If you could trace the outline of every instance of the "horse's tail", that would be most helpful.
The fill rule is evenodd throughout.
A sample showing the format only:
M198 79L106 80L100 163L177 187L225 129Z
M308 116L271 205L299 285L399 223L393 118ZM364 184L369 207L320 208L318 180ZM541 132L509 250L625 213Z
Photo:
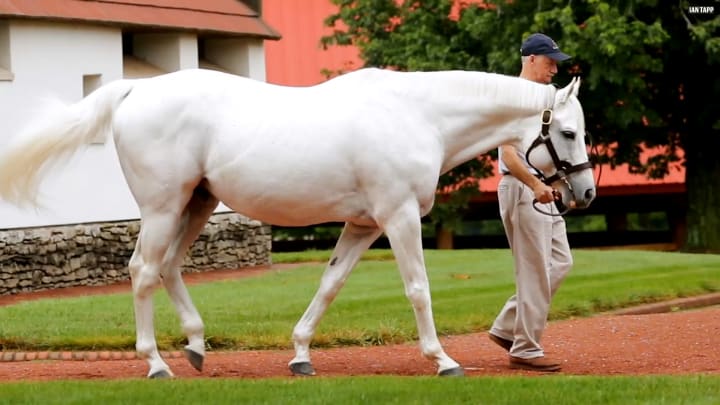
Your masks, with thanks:
M57 103L50 108L47 114L33 119L33 125L13 139L10 145L0 150L0 198L18 205L26 203L37 204L37 192L43 175L56 164L65 161L83 146L88 145L94 141L106 139L111 130L113 112L130 92L134 85L132 80L118 80L98 89L79 102L72 104Z

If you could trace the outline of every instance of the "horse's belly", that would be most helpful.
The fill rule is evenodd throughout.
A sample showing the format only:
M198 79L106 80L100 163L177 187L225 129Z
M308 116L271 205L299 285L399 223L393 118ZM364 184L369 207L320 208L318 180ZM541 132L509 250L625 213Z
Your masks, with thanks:
M302 202L290 200L285 201L257 200L252 202L245 200L230 201L226 198L221 200L227 206L237 212L250 218L274 225L283 226L306 226L330 222L350 222L367 226L375 225L375 221L364 210L356 210L351 207L352 204L323 204L309 205Z
M304 226L329 222L351 222L371 226L374 222L371 217L366 199L360 191L339 190L330 186L326 187L315 187L291 180L287 182L269 181L264 182L231 180L218 182L209 179L211 193L231 209L248 217L270 224L282 226Z
M261 131L232 131L229 127L217 132L206 158L206 177L213 188L212 193L227 206L240 213L268 223L286 226L300 226L328 222L349 222L373 226L375 218L387 215L407 200L434 195L439 163L433 149L436 145L431 142L410 141L401 133L389 135L387 128L373 130L370 124L362 131L344 121L288 120L298 125L292 126L287 123L268 125Z
M295 209L288 207L284 209L272 205L265 207L249 207L245 206L238 209L231 207L234 211L253 219L272 225L291 227L300 227L332 222L351 222L358 225L369 226L375 226L376 222L368 216L358 215L345 215L339 214L335 215L331 212L319 210L312 211L299 209Z

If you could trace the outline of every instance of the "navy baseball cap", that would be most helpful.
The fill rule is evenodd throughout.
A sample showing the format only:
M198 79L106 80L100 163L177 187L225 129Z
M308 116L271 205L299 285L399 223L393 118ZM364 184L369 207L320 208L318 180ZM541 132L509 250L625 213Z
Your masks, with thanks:
M548 36L540 33L536 33L531 35L523 42L520 50L521 52L521 56L538 55L545 55L559 62L567 60L572 57L562 52L561 51L556 43Z

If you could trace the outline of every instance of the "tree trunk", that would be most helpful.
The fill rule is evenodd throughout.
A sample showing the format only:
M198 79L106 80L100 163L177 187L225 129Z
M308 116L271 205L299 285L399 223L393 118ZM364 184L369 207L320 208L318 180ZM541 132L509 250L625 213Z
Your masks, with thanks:
M439 225L436 229L436 243L437 249L441 249L452 250L454 246L453 245L453 238L454 236L452 231L445 228L441 226L443 225Z
M687 217L687 236L683 250L690 252L720 253L720 160L718 156L720 149L720 131L712 130L707 128L703 131L699 131L688 135L693 138L692 142L687 142L685 151L686 161L686 182L688 206Z

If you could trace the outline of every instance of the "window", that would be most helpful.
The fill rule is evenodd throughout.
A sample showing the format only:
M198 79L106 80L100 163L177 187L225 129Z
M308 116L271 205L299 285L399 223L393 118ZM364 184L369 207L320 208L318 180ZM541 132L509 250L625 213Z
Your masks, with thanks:
M197 39L198 54L199 58L198 67L204 69L214 70L223 72L228 73L232 73L220 65L207 59L206 52L207 54L207 48L206 39L201 37Z
M8 21L0 21L0 81L11 81L14 79L14 75L11 70L10 49L10 29Z
M102 85L101 80L101 74L92 74L90 75L83 75L83 97L87 96Z
M145 78L157 76L168 72L150 63L144 58L138 57L135 52L136 47L143 48L142 38L131 33L123 33L122 37L123 59L123 78Z

